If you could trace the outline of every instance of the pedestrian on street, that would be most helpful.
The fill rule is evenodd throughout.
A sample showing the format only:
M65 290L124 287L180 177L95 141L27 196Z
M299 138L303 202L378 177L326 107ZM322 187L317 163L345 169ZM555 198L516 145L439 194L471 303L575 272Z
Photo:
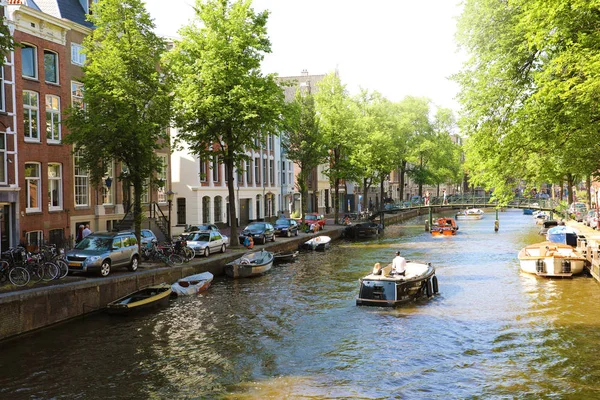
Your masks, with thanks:
M446 205L448 204L447 199L447 194L445 188L443 191L443 204Z
M85 228L85 226L83 225L79 225L76 236L75 243L78 244L83 238L83 232Z
M82 232L82 238L84 238L91 234L92 232L89 224L86 224L85 227Z

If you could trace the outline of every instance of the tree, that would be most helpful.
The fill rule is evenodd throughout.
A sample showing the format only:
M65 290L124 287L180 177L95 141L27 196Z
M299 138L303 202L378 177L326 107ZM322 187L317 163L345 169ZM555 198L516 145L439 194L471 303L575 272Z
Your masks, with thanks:
M314 99L311 93L304 93L298 88L294 99L290 104L286 120L286 129L287 133L283 139L283 145L287 154L287 158L293 161L298 165L300 170L297 176L297 183L301 196L301 216L303 224L307 208L308 188L307 183L308 177L312 170L325 161L327 154L327 148L320 130L316 113Z
M168 141L166 131L170 118L170 88L157 68L165 48L164 42L153 33L154 25L141 0L105 0L95 4L90 18L96 27L84 42L87 61L82 80L85 88L83 97L84 107L71 107L66 123L71 133L65 137L65 142L73 144L82 156L82 163L89 171L91 183L98 184L106 171L107 165L113 160L127 166L127 180L134 188L134 214L136 235L139 240L142 217L141 199L145 183L162 167L154 151L163 148Z
M259 138L264 142L267 134L277 134L281 123L281 118L284 107L284 95L273 74L261 75L260 64L265 54L271 51L266 28L268 12L254 13L250 1L209 0L205 2L197 1L196 20L180 31L182 39L177 43L170 56L170 63L175 81L174 100L175 123L179 130L178 140L187 142L191 151L202 158L218 156L225 163L229 197L229 218L232 238L237 237L236 204L235 200L234 167L242 170L244 161L250 159L245 150L258 149L254 139ZM236 240L232 240L231 245L239 246Z
M345 87L336 73L329 73L318 83L319 91L315 94L316 108L319 116L320 126L325 141L329 147L328 152L329 169L327 173L334 190L334 221L338 224L339 210L339 187L342 179L351 180L353 167L349 160L356 141L354 122L355 110L349 98Z
M5 58L10 51L14 50L15 44L11 31L8 25L6 16L2 15L0 23L0 67L4 67ZM0 6L5 13L6 9L4 6Z

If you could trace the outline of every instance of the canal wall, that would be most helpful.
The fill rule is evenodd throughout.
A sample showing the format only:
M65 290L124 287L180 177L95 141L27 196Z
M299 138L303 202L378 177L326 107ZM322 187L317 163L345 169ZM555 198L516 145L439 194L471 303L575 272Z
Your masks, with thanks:
M214 254L207 258L198 258L181 266L166 267L143 263L136 272L118 273L105 278L93 277L80 281L15 291L0 294L0 340L11 338L91 313L105 308L108 303L146 286L165 282L170 284L181 278L194 274L208 271L217 276L223 275L225 265L241 256L246 249L230 250L224 254ZM316 234L304 235L267 244L263 247L273 252L283 252L296 250L306 241L313 237L324 234L337 241L342 235L345 226L327 226L325 230ZM384 225L394 224L419 215L419 209L393 214L385 214Z

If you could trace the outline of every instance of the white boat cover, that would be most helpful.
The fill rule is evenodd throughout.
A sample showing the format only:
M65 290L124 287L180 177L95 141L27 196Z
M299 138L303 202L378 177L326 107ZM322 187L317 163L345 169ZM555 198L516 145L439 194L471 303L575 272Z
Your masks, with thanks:
M196 294L208 283L212 282L213 278L213 274L209 272L203 272L203 273L192 275L181 279L176 282L172 285L172 291L178 295L189 295Z

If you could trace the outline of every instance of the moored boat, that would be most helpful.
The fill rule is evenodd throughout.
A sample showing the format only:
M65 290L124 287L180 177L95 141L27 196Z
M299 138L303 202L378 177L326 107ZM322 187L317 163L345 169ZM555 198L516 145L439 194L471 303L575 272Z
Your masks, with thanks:
M458 212L455 216L458 221L458 219L473 220L478 220L483 218L484 212L483 210L476 208L470 208L472 209L467 209L463 211Z
M379 306L393 307L409 301L416 300L424 297L429 298L438 293L438 282L435 273L435 268L429 263L420 263L408 261L406 265L406 270L405 275L399 275L391 274L392 263L383 268L377 262L372 272L359 280L360 287L358 296L356 300L356 305Z
M456 222L453 218L444 217L442 218L438 218L435 222L430 229L432 236L447 236L456 235L459 228Z
M225 265L225 272L227 276L234 278L241 278L258 276L264 274L272 268L274 258L273 253L264 250L260 251L246 253L241 257Z
M523 214L526 215L533 215L533 209L532 209L527 208L523 209Z
M310 250L325 250L329 248L330 246L331 238L328 236L319 236L311 239L306 242L301 246L304 248Z
M343 232L343 236L347 238L362 238L377 237L382 230L381 225L374 222L362 222L347 226Z
M192 295L204 292L209 288L211 283L213 279L213 274L209 272L205 272L193 275L180 279L171 286L173 294L178 296L183 295Z
M570 227L563 224L548 229L546 236L546 239L551 242L564 244L569 245L573 247L577 246L578 231Z
M543 235L547 235L549 229L554 228L552 227L558 226L558 221L554 220L544 220L542 226L540 229L539 234Z
M283 263L295 261L299 253L298 251L292 251L294 252L282 253L284 252L275 253L273 254L274 258L274 263Z
M520 263L520 267L522 271L540 276L549 277L569 277L573 275L580 274L583 270L586 261L585 257L578 252L570 245L546 241L534 244L525 247L519 252L518 256Z
M169 298L172 292L171 286L164 283L162 284L149 286L118 299L107 304L107 311L112 314L125 314L162 306L166 306L169 302Z

